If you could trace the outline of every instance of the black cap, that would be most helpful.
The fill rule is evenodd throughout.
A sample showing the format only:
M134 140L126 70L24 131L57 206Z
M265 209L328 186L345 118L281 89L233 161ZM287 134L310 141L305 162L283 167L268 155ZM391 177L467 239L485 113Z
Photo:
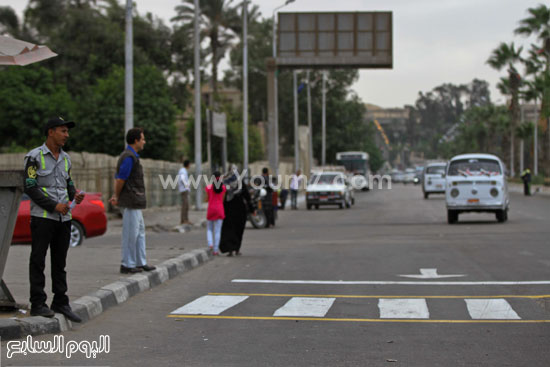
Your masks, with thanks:
M45 134L47 135L49 129L54 128L60 126L68 126L66 127L71 128L75 127L75 123L71 121L66 121L61 118L61 117L54 117L56 118L51 118L46 124L44 130Z

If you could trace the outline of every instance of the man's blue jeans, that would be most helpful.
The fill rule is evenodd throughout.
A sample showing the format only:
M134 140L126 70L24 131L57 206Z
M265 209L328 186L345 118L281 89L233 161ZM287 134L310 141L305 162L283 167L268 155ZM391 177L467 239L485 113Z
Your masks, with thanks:
M146 250L145 227L142 212L140 209L133 209L123 208L122 250L122 265L129 268L143 266L147 264L146 257Z

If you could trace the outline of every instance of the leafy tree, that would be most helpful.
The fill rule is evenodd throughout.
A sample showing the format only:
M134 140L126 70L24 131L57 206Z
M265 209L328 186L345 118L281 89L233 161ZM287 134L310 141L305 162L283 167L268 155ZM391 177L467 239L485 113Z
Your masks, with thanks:
M200 0L199 3L201 14L201 23L202 33L209 38L209 51L212 70L213 90L213 95L217 97L218 68L219 63L223 58L230 47L231 43L235 36L235 29L239 29L241 21L237 11L237 7L231 6L232 0ZM194 0L183 0L181 5L177 5L175 9L178 15L171 21L192 23L194 19Z
M511 98L510 112L511 116L510 135L510 169L516 172L516 163L514 155L515 145L514 137L515 133L515 129L519 122L520 113L519 108L519 92L521 85L521 78L515 66L521 59L522 46L516 49L514 44L501 43L492 53L487 62L490 66L497 70L501 70L507 66L509 94Z
M542 99L542 106L541 110L542 114L547 120L547 130L546 128L547 139L545 139L546 149L546 158L544 161L546 164L546 173L550 176L550 7L540 3L540 6L528 9L529 16L521 20L519 27L514 30L517 35L528 36L535 35L541 44L531 51L531 61L537 63L538 56L542 56L545 58L544 67L544 77L545 83Z
M75 130L75 149L80 150L117 155L124 149L124 69L116 65L107 77L101 79L85 93L80 102L79 120L81 127ZM135 99L134 124L145 129L147 144L142 156L148 158L171 160L175 155L175 116L177 111L171 100L169 90L165 79L161 72L153 66L143 66L135 67L134 73L135 79L134 101Z
M75 104L65 86L61 84L54 83L52 72L42 66L33 65L22 68L11 67L0 70L0 99L2 103L0 110L0 134L2 138L2 151L24 151L42 144L45 139L43 129L45 123L50 117L61 116L67 119L75 119Z

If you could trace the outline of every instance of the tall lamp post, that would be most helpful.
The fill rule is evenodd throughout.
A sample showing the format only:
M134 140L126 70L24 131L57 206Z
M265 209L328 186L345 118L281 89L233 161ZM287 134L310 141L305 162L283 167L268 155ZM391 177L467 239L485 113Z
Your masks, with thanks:
M275 174L278 174L279 158L279 143L278 120L278 91L277 72L276 70L274 81L274 96L275 94L274 103L274 122L273 135L272 139L274 140L273 144L274 150ZM275 60L277 56L276 37L276 19L275 17L278 10L289 4L294 2L296 0L286 0L284 4L277 7L273 10L272 21L273 25L272 38L272 56Z
M249 161L248 152L249 154L248 147L248 53L247 30L247 14L248 0L244 0L243 3L243 150L244 148L243 157L243 168L244 172L248 172L248 165Z
M134 115L133 108L133 17L132 19L133 11L133 0L127 0L126 5L126 11L125 18L126 24L125 47L125 135L128 130L133 129L133 119Z
M200 14L199 0L194 0L194 9L195 13L194 26L194 91L195 94L194 99L194 110L195 114L194 127L195 168L195 172L197 179L202 174L201 163L202 165L201 138L201 99L200 62L200 34L199 30ZM199 188L196 192L196 209L200 211L202 204L201 196L202 192Z

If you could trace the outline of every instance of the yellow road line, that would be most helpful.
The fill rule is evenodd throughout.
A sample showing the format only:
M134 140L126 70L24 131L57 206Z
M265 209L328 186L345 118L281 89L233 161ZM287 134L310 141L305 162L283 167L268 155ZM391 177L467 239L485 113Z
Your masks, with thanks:
M384 319L340 318L323 318L301 317L265 317L243 316L229 316L207 315L168 315L167 318L184 319L214 319L237 320L265 320L288 321L321 321L344 322L359 322L382 323L438 323L461 324L477 324L488 323L511 324L509 323L519 324L550 323L550 320L442 320L420 319Z
M247 296L270 297L315 297L338 298L386 298L431 299L466 299L464 298L472 299L513 298L536 299L541 299L550 298L550 295L492 295L478 296L480 295L472 296L422 296L400 295L321 295L315 294L311 295L305 294L274 294L252 293L208 293L208 295L227 296Z

